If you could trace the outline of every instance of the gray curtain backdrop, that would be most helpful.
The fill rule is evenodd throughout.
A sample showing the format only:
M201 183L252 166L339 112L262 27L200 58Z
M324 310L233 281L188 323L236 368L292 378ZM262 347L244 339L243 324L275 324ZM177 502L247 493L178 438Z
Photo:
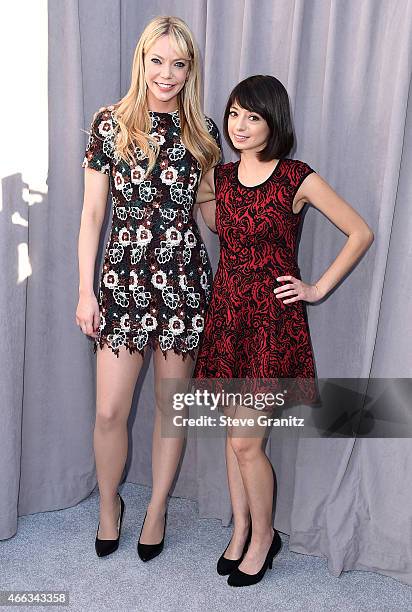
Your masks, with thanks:
M100 107L117 101L128 89L133 51L145 24L157 14L175 14L187 22L197 38L204 62L204 108L222 129L222 113L230 89L241 79L255 73L273 74L285 84L292 100L297 139L293 157L306 161L363 215L375 233L375 242L354 271L319 305L308 305L308 315L319 377L409 377L412 364L412 319L411 315L412 157L410 84L412 56L412 2L405 0L151 0L51 0L49 4L49 59L50 161L47 203L30 214L27 237L33 272L24 286L15 287L15 274L7 272L7 255L17 238L0 223L3 284L10 289L0 294L3 366L0 370L2 428L0 432L0 539L16 534L18 516L73 506L88 496L96 485L92 440L95 404L95 360L90 342L74 324L78 293L77 244L83 193L82 160L92 114ZM272 442L267 450L277 474L278 490L275 527L290 535L290 550L326 557L332 575L351 569L373 570L412 585L412 524L410 519L412 454L410 439L303 439ZM189 440L173 494L198 500L200 517L218 517L226 526L232 517L226 479L223 438ZM137 387L130 420L130 445L125 480L136 483L151 484L150 457L153 411L152 368L149 363ZM347 238L313 207L307 207L298 260L303 280L315 282L336 256ZM19 202L19 181L13 176L3 183L4 209ZM214 266L218 258L217 238L202 229ZM110 205L99 252L101 258L110 222ZM235 158L226 146L226 161Z

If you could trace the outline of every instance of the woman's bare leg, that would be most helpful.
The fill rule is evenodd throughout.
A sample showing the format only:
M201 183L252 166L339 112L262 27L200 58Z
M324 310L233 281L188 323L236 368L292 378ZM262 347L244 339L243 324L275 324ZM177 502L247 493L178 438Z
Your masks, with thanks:
M154 363L156 407L152 447L152 495L147 509L147 513L140 539L141 544L156 544L160 542L163 536L164 524L164 519L167 503L167 498L175 476L184 444L184 436L166 437L161 434L161 420L169 418L172 413L172 405L162 405L171 395L164 392L164 384L161 379L189 379L192 374L195 361L188 355L184 361L182 356L168 350L166 360L160 349L153 352Z
M246 554L238 568L242 571L251 575L258 572L263 564L272 541L273 537L272 519L274 478L271 464L264 451L263 444L266 428L257 425L253 428L248 428L246 435L243 427L233 427L229 440L238 463L250 510L252 521L252 538ZM256 416L256 411L246 408L238 409L236 416Z
M250 519L250 512L247 497L237 459L229 439L231 432L231 427L228 427L228 434L226 440L226 460L228 480L233 516L233 521L234 527L231 540L224 554L225 558L233 560L239 559L242 553L248 532Z
M143 361L142 357L138 352L131 354L125 347L121 347L118 358L106 344L102 349L98 349L97 353L96 392L96 419L94 433L94 447L97 475L100 497L100 523L98 535L99 539L117 539L117 521L120 509L120 501L116 494L123 472L126 460L128 447L127 422L129 415L135 386Z

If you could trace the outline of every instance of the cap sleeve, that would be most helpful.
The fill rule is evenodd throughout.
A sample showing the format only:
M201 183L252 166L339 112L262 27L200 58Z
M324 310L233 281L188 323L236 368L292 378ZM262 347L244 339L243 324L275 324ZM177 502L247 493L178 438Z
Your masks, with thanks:
M220 159L218 163L222 163L223 159L223 158L220 133L218 128L216 124L211 118L207 117L205 117L208 130L208 131L215 140L218 147L219 147L220 153Z
M294 159L293 170L291 173L291 184L293 188L292 191L292 201L305 178L316 171L310 167L307 163L300 161Z
M90 168L109 175L111 170L111 161L110 156L113 149L113 141L114 129L112 116L109 109L103 108L96 112L91 123L88 142L86 147L85 154L82 164L83 168Z
M222 180L233 181L233 176L232 174L236 167L236 162L229 162L225 164L220 163L215 166L213 171L213 175L215 190L215 196L220 191L220 187Z

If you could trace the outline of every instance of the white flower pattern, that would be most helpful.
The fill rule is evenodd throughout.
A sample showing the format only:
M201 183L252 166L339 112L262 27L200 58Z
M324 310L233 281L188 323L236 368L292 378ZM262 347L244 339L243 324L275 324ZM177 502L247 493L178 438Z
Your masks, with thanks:
M156 272L152 275L151 281L154 286L158 289L163 289L166 285L167 280L165 272L164 273L161 269L160 271Z
M178 175L178 171L174 167L170 166L169 167L162 171L160 175L160 177L161 181L167 185L169 185L173 184L176 180Z
M134 184L140 184L143 180L145 175L145 171L139 164L131 169L131 182Z
M140 225L136 232L136 234L137 242L138 246L145 246L152 240L153 236L151 231L142 225Z
M151 181L145 181L139 184L139 192L140 198L146 202L151 202L153 199L153 197L156 193L156 188L151 186Z

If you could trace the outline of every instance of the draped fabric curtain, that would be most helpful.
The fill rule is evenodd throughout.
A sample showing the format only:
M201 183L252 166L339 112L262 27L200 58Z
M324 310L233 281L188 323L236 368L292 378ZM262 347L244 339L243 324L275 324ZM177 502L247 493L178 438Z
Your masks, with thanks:
M86 0L49 1L49 170L47 203L29 222L28 240L32 269L23 297L5 276L9 286L8 298L0 297L5 313L16 312L18 325L11 336L8 315L0 320L12 360L0 372L2 411L0 486L0 538L9 538L17 532L17 516L72 506L86 497L96 485L92 443L95 403L95 360L90 343L74 324L78 292L77 243L83 192L83 155L92 114L101 106L115 102L128 90L133 50L146 23L159 13L182 17L193 30L203 56L205 112L222 128L223 109L231 87L250 74L273 74L289 89L298 144L290 155L307 162L364 217L375 233L375 242L356 267L320 305L308 305L308 316L319 377L409 377L412 364L411 269L412 201L412 154L410 89L412 54L412 1L377 0L201 0L102 0L93 3ZM375 570L412 585L411 492L406 487L412 468L412 447L410 439L299 439L270 440L267 450L276 471L278 488L275 527L290 535L290 550L326 557L332 574L351 569ZM189 439L174 493L198 500L200 517L220 518L226 526L232 517L226 479L223 438ZM149 362L137 385L129 422L130 442L125 481L146 484L151 483L150 454L153 419L153 371ZM303 281L315 283L336 256L347 238L314 207L307 206L300 242L299 263ZM218 260L218 242L198 220L215 268ZM96 283L110 220L109 205L96 268ZM8 235L2 222L0 246L5 270ZM12 181L3 181L3 198L18 198ZM225 161L236 158L225 144Z

